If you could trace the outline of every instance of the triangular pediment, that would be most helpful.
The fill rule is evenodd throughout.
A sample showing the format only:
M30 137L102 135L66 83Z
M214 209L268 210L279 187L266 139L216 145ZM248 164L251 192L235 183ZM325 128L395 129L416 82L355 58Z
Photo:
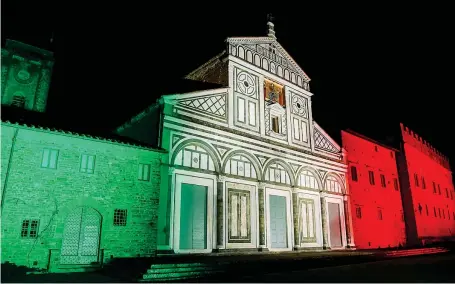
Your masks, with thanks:
M341 151L341 147L319 126L315 121L313 121L314 129L314 139L315 149L320 150L332 153L338 153Z
M252 53L254 58L257 54L261 60L261 64L263 59L266 58L269 63L267 67L271 67L272 63L277 69L271 70L268 68L270 72L274 73L280 76L278 73L278 68L282 68L282 76L285 77L285 70L289 70L290 74L289 81L293 72L295 75L295 83L302 87L307 86L307 83L311 80L309 77L289 54L276 39L269 37L232 37L227 39L227 41L231 46L230 54L235 56L242 57L242 52L245 53L248 51ZM299 75L302 81L300 85L297 79ZM241 49L238 48L240 45ZM262 66L265 70L265 67L261 65ZM245 54L244 58L246 58Z

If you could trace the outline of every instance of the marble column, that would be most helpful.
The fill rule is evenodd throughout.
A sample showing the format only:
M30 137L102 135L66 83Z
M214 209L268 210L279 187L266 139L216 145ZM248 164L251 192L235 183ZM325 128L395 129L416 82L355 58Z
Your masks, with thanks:
M328 236L327 211L326 198L322 196L321 197L321 215L323 242L323 249L330 249L330 247L328 245Z
M299 232L299 214L298 193L293 192L292 195L293 215L294 238L294 248L297 249L300 247Z
M265 219L266 221L265 214L265 184L259 182L258 187L258 196L259 218L259 247L262 248L266 248L266 228Z
M220 175L217 178L217 204L216 208L217 216L216 220L217 222L217 249L221 249L225 248L224 243L224 200L225 177Z

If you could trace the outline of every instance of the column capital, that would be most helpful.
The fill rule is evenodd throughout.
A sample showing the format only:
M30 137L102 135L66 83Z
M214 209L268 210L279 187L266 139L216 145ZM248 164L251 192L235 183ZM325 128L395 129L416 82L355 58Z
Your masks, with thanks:
M261 189L265 189L266 184L263 182L258 182L258 188Z
M173 167L169 167L168 170L168 175L173 175L175 171L175 168Z
M217 182L224 182L226 177L222 175L218 175L217 178Z

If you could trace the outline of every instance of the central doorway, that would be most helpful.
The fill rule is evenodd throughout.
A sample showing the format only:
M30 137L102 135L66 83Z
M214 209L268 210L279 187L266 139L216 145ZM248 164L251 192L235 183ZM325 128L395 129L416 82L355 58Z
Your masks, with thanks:
M269 199L270 201L270 225L271 247L274 248L288 248L287 239L287 227L286 204L286 197L284 196L270 195Z

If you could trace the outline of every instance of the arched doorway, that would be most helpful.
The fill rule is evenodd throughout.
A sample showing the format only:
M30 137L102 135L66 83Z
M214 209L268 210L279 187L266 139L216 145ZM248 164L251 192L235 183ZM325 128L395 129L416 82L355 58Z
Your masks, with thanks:
M98 262L99 252L99 247L101 227L101 216L95 209L86 207L78 207L68 214L65 224L61 252L60 264L70 264L85 265Z

